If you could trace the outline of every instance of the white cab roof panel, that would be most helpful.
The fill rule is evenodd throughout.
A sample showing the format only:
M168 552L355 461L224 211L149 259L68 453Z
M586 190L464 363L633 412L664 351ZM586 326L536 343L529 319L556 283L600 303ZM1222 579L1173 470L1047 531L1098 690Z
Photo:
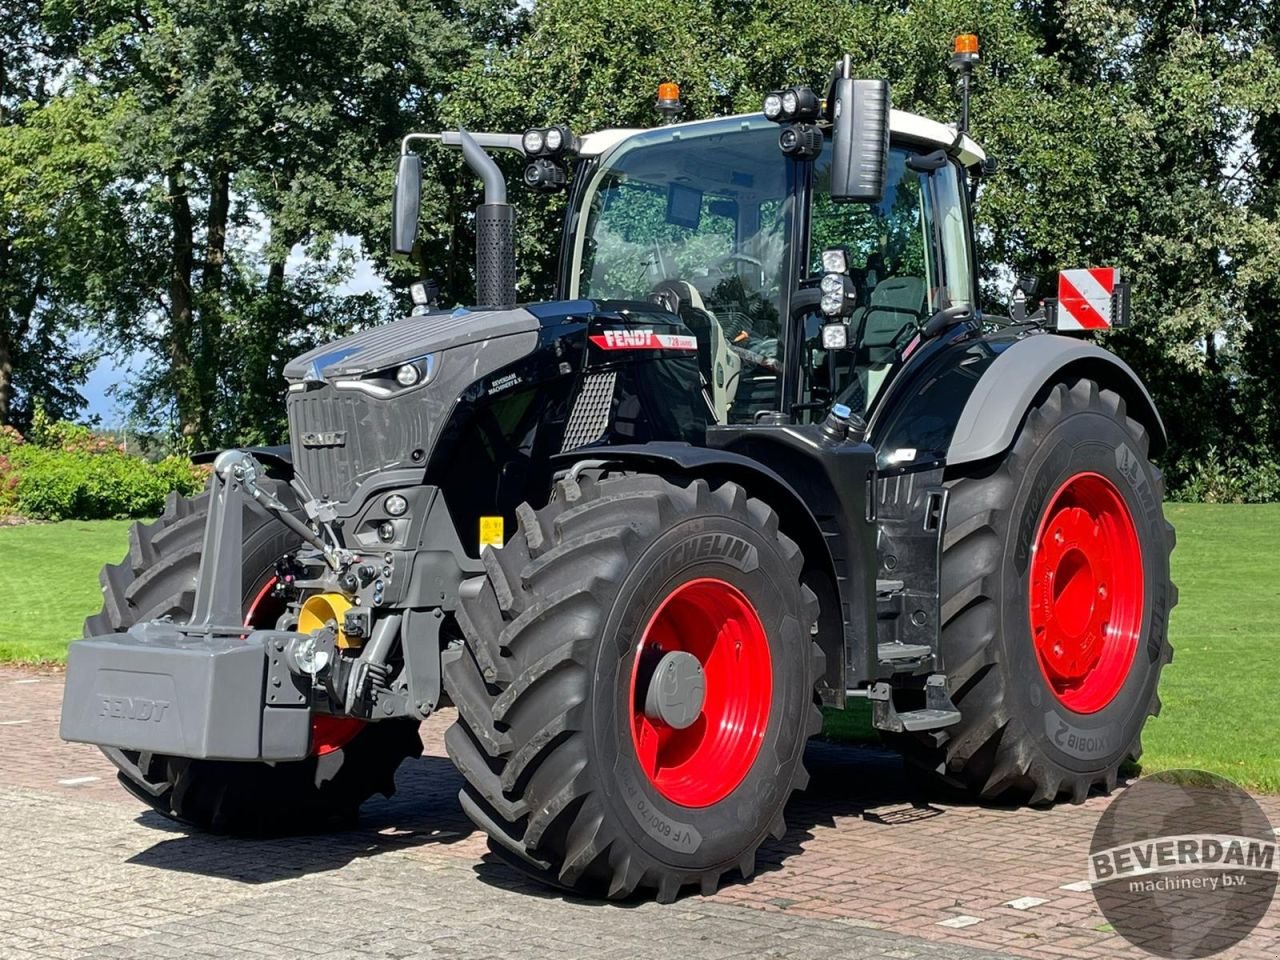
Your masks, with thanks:
M903 137L946 149L956 144L957 136L956 128L922 116L892 109L890 122L891 136ZM585 156L598 156L603 155L628 138L646 130L625 128L604 130L582 136L580 153ZM960 141L958 147L958 158L965 167L982 162L986 156L982 148L966 135ZM700 124L731 119L719 117L678 125L684 128L696 127ZM742 119L755 118L759 114L741 115Z

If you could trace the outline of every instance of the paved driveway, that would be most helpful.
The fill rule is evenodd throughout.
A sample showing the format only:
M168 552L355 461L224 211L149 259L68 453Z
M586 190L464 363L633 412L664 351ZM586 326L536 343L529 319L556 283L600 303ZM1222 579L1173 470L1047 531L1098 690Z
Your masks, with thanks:
M998 955L1102 958L1143 956L1110 931L1083 881L1090 835L1107 799L1042 811L979 807L914 784L891 754L816 744L811 749L812 788L790 806L788 837L763 849L759 873L751 883L731 885L708 899L693 894L672 905L617 905L567 900L532 886L490 856L455 804L458 781L440 742L449 717L436 717L422 729L427 755L402 769L395 798L369 803L357 829L329 836L255 842L188 834L146 809L116 785L111 768L95 749L57 740L61 678L0 669L0 957L268 957L401 958L565 957L717 960L730 957L871 958L970 960ZM1280 903L1249 939L1224 956L1261 960L1280 957ZM1280 824L1280 800L1265 797L1263 805L1274 824Z

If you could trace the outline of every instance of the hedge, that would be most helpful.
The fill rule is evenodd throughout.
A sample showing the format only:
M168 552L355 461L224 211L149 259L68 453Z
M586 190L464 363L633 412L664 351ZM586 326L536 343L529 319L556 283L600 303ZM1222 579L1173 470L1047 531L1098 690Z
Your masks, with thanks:
M190 496L204 487L208 471L174 455L154 462L128 454L110 438L93 434L89 429L64 422L42 426L36 423L27 439L9 427L0 429L0 513L17 513L28 518L49 520L147 517L159 515L170 490Z

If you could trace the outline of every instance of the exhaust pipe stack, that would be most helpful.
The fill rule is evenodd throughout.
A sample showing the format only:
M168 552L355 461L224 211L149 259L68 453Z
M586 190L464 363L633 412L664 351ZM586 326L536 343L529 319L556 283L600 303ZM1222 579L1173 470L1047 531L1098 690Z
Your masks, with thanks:
M468 132L460 128L459 135L465 162L484 184L484 202L476 208L476 293L478 305L495 308L510 308L516 303L515 210L507 200L507 187L502 173L494 161Z
M417 139L442 140L447 145L461 147L466 163L484 184L484 202L476 208L476 301L478 306L499 309L511 308L516 302L515 219L514 208L507 202L507 186L501 170L472 135L460 128L457 134L410 134L404 138L392 203L393 213L391 248L394 254L411 255L415 248L420 210L422 167L420 157L408 151L410 142Z

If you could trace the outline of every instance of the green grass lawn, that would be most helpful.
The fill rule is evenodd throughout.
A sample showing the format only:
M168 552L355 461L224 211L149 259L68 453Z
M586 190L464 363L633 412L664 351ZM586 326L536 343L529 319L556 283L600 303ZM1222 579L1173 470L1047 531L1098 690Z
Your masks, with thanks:
M1280 504L1252 506L1170 504L1166 513L1178 530L1178 546L1173 555L1173 575L1182 595L1170 623L1176 658L1162 676L1163 714L1149 722L1144 737L1143 771L1191 766L1219 773L1255 789L1280 792L1280 727L1274 712L1280 704L1280 581L1273 552L1280 532ZM61 661L69 639L79 636L83 619L100 608L97 572L103 563L117 561L126 552L126 521L64 523L0 528L0 662ZM842 713L828 711L825 732L833 738L858 740L874 737L864 703Z
M0 662L63 662L68 641L80 637L84 619L100 609L102 601L98 578L99 569L107 562L118 562L127 552L128 521L67 522L0 527Z

